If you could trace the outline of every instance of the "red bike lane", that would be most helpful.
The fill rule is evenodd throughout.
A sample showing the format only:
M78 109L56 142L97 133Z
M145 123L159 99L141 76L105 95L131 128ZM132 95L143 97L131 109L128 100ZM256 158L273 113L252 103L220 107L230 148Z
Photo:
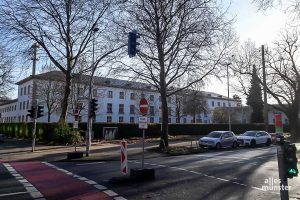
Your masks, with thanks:
M105 193L99 190L92 185L85 182L56 169L53 168L43 163L35 161L30 162L13 162L9 164L19 173L30 183L35 186L38 191L43 194L44 198L48 200L68 199L69 200L110 200L114 198Z

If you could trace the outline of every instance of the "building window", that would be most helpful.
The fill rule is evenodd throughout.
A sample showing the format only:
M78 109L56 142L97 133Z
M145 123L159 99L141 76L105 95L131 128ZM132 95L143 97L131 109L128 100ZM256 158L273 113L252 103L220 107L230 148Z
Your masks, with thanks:
M176 123L180 123L180 118L176 118Z
M93 89L93 97L98 97L98 93L97 89Z
M124 118L125 117L121 116L119 118L119 123L123 123L124 122Z
M172 112L171 111L171 107L168 107L168 115L170 116Z
M150 115L154 115L154 106L150 106Z
M78 88L78 96L83 97L84 95L84 89L82 88Z
M134 123L135 119L134 121L134 117L130 117L130 123Z
M107 105L107 113L112 113L112 105L113 104L109 103Z
M21 97L23 94L23 88L21 88L20 95Z
M108 98L113 98L113 91L108 91Z
M150 95L150 101L154 101L154 95Z
M168 123L171 123L171 118L168 118Z
M119 113L123 114L124 112L124 104L119 104Z
M24 87L24 95L26 95L26 87Z
M224 101L223 103L223 107L226 107L226 103Z
M183 120L184 123L187 123L187 119L185 117Z
M150 123L154 123L154 117L150 117Z
M32 93L31 92L31 87L32 86L28 85L28 94Z
M212 107L214 107L214 101L212 101L211 104Z
M134 105L130 105L130 114L135 114L135 106Z
M28 116L26 114L26 122L30 121L28 120Z
M231 107L231 103L229 101L229 107Z
M218 107L222 106L221 105L220 102L217 102Z
M23 103L23 110L25 110L25 100Z
M124 99L124 92L120 92L119 94L119 98L122 99Z
M110 123L112 122L112 116L107 116L107 122Z
M22 122L24 122L24 114L22 117Z
M133 100L135 99L135 93L130 93L130 99Z

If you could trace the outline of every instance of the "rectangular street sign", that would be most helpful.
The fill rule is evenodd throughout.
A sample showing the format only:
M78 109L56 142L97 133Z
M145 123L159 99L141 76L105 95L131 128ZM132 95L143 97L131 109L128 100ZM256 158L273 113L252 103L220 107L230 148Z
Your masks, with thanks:
M147 117L139 117L139 129L147 129L148 127L148 121Z
M78 129L78 121L74 121L73 126L74 129Z

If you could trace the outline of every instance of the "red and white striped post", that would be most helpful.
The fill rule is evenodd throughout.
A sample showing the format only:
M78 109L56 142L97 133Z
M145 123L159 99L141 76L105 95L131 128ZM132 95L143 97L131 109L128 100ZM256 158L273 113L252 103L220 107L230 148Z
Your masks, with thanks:
M123 174L127 174L128 173L127 158L127 141L123 140L120 142L121 150L121 171Z

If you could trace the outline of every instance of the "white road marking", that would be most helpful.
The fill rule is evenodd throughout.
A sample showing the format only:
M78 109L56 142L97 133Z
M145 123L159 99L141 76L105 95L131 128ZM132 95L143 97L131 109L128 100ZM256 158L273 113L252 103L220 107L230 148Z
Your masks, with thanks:
M119 195L111 190L104 190L106 191L102 191L111 197L116 196L117 196Z
M35 199L39 198L43 198L43 195L29 182L14 169L10 164L6 163L3 164L6 168L16 179L17 180L24 186L27 191L26 192L12 193L9 194L13 195L25 193L29 193L31 197Z
M102 190L100 191L105 190L108 189L106 187L102 185L96 184L97 185L92 185L99 190Z
M78 180L84 181L88 184L92 185L92 186L101 191L112 197L114 197L114 199L119 198L118 200L127 200L124 197L120 196L118 196L118 194L111 190L107 190L107 187L106 187L102 185L97 184L97 182L93 181L81 176L77 175L73 173L51 164L46 162L43 163L49 166L65 173L69 175L71 175L75 178L80 179ZM150 163L146 163L144 164L148 164ZM86 162L85 164L87 164Z
M0 194L0 197L11 196L21 194L25 194L30 192L26 191L24 192L18 192L12 193Z
M98 164L102 164L106 162L94 162L92 163L85 163L75 164L78 166L91 165Z

